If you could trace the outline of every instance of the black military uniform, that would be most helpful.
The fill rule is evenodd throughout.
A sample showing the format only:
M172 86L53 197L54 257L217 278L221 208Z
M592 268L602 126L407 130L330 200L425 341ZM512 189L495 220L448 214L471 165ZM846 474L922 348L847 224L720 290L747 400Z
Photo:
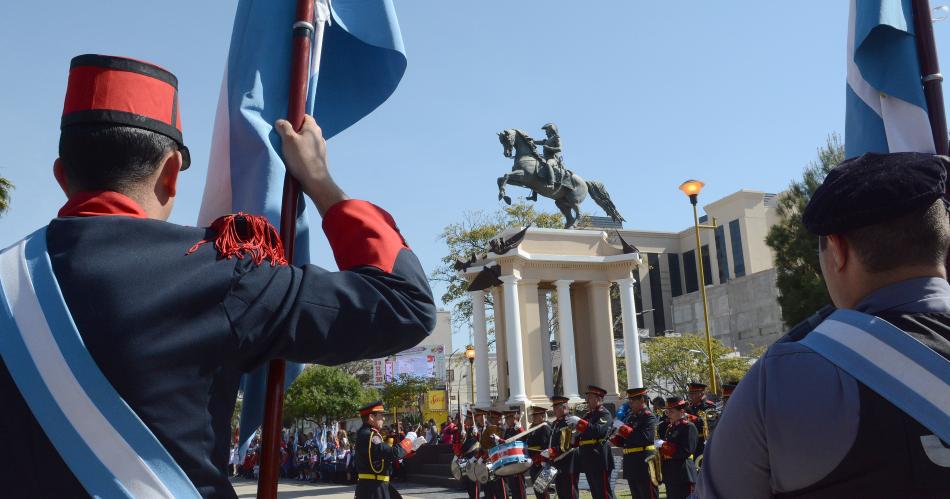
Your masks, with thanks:
M497 445L504 432L499 425L499 419L502 413L493 409L488 412L490 420L488 425L480 437L481 454L485 462L489 463L489 452L491 448ZM493 476L485 485L484 489L486 499L507 499L507 487L505 481L502 477Z
M479 438L479 433L472 420L473 415L470 411L464 423L465 431L465 439L459 446L455 453L458 458L471 460L477 458L480 449ZM470 479L467 474L462 474L461 481L467 492L470 499L476 499L479 497L480 485L477 480Z
M555 488L558 499L577 499L579 495L578 487L579 475L575 468L576 451L573 451L573 427L563 418L558 418L553 424L548 452L551 465L558 471L554 480ZM555 396L550 399L555 408L569 402L568 398L560 396Z
M512 499L525 499L527 492L523 473L510 476L504 478L508 492ZM512 424L506 427L503 433L503 437L507 443L513 437L522 431L517 424L519 420L520 409L516 407L504 412L504 416L514 418Z
M705 443L709 436L709 428L707 428L707 422L704 416L705 412L716 406L704 396L707 385L695 382L688 383L688 390L689 394L700 393L704 395L698 403L689 402L685 412L691 415L690 421L696 426L698 433L698 441L695 453L696 456L702 455L705 448Z
M533 484L542 468L542 459L541 454L544 450L549 448L552 435L552 428L544 421L541 427L524 437L529 457L532 459L532 466L530 470L530 475ZM543 407L535 406L530 409L532 416L537 415L546 415L547 410ZM539 499L547 499L548 493L540 494L535 491L535 496Z
M617 437L620 441L623 451L623 476L628 482L633 499L657 499L659 490L653 481L655 477L651 475L652 460L656 453L654 443L658 421L655 415L645 407L635 413L631 410L624 421L625 425L619 429ZM647 388L635 388L626 391L630 400L646 397Z
M669 426L669 419L664 410L665 408L665 400L661 397L657 397L652 401L654 409L653 412L659 415L659 417L656 434L656 439L664 439Z
M610 485L610 476L614 466L613 458L607 438L611 430L613 418L607 410L601 406L591 409L577 424L577 429L579 433L579 453L580 468L584 473L594 499L614 499L613 491ZM604 389L590 384L586 393L604 397L608 392Z
M689 496L696 481L696 469L693 459L698 440L698 431L695 425L690 422L684 413L684 417L672 422L668 430L666 439L660 450L663 457L662 473L667 493L667 499L684 499ZM687 404L681 397L674 397L667 399L667 409L685 410Z
M356 443L355 464L358 477L355 493L356 499L378 499L401 498L401 494L391 485L390 481L394 462L405 457L412 452L412 443L408 438L395 445L389 445L379 431L365 421L363 425L357 432ZM370 414L386 412L381 401L377 401L360 409L360 415L364 417Z

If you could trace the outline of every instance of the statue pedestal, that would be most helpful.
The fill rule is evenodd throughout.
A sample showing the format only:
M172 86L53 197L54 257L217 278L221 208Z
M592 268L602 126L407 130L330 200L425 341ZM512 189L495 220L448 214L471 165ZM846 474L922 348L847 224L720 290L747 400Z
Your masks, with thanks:
M560 348L562 393L575 401L580 401L588 384L600 386L609 391L605 401L615 403L622 398L618 389L610 296L611 282L622 282L629 286L641 261L639 253L626 253L609 243L604 231L530 228L517 247L502 255L491 254L464 272L470 282L484 267L499 266L502 285L493 288L499 389L496 405L548 404L553 380L547 331L548 309L556 311L557 326L554 337ZM636 324L624 325L626 352L640 351ZM628 380L640 379L639 356L628 360ZM632 301L625 299L623 318L635 322L636 313ZM511 228L496 236L507 239L519 232L521 228ZM475 327L483 335L486 328Z

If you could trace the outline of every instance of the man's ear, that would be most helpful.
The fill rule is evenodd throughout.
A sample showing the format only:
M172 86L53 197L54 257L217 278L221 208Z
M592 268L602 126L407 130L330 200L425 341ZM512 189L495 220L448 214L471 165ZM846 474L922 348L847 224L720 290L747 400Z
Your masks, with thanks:
M57 158L54 162L53 169L54 176L57 182L66 196L69 197L71 192L65 168L61 158Z
M162 165L159 181L168 197L175 197L177 190L177 179L183 162L181 152L177 150L173 150L170 154L166 156Z
M831 261L833 268L836 272L840 272L848 263L849 259L849 251L850 247L847 240L839 234L831 234L827 236L828 245L826 250L830 252Z

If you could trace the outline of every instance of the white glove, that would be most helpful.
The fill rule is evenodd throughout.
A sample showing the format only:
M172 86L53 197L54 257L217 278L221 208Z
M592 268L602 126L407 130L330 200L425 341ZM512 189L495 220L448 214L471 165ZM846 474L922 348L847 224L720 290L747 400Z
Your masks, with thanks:
M407 433L404 438L410 440L410 441L414 441L417 437L417 435L415 432L411 431Z
M551 454L550 449L544 449L540 454L543 458L548 459L552 458L551 457Z
M658 439L654 441L654 446L658 448L662 446L665 441L660 439Z
M570 415L565 417L565 422L569 425L573 427L574 426L580 421L579 417L574 415Z
M612 425L612 427L616 430L624 426L624 422L619 419L614 419Z
M415 451L423 445L427 443L427 441L425 437L420 436L416 438L415 438L412 443L412 450Z

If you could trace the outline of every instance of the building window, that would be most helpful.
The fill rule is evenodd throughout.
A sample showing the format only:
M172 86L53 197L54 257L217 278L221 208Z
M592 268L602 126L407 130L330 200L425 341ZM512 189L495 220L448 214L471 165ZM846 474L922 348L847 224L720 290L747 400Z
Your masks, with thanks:
M715 244L717 252L718 274L720 284L729 281L729 275L728 260L726 252L725 235L725 230L722 225L718 225L714 230L715 240Z
M679 254L673 253L667 254L670 275L671 287L671 296L676 297L682 295L682 290L680 270L680 265Z
M698 290L697 265L695 250L691 250L683 253L683 264L685 280L685 288L687 294Z
M713 281L711 273L711 262L709 253L709 249L708 245L703 245L701 248L702 252L703 272L704 281L706 285L712 285Z
M729 222L729 228L733 259L733 263L736 277L741 277L745 275L745 265L741 239L741 233L738 219Z
M653 317L654 331L654 336L662 335L662 332L666 330L665 316L664 312L665 308L663 298L658 254L650 253L647 257L649 268L648 276L650 288L651 299L653 310L651 313Z

